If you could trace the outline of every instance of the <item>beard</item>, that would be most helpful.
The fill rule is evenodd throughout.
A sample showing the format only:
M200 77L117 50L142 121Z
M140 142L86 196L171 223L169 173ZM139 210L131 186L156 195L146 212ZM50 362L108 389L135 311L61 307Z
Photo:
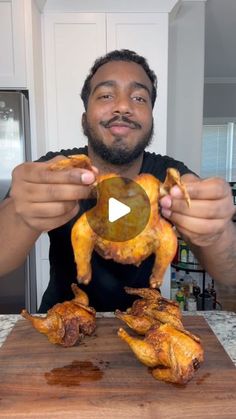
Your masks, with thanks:
M108 163L119 166L128 164L132 162L138 158L144 151L146 147L150 145L153 137L154 129L153 119L152 124L148 132L144 133L143 137L139 141L132 149L124 143L122 136L115 136L112 144L108 146L103 143L102 139L96 134L91 126L87 121L85 116L83 123L83 128L85 136L87 136L89 145L90 145L94 152L98 156ZM110 121L106 122L100 123L104 126L108 126ZM118 119L123 119L127 123L127 118L123 117ZM141 127L138 123L136 129L141 129Z

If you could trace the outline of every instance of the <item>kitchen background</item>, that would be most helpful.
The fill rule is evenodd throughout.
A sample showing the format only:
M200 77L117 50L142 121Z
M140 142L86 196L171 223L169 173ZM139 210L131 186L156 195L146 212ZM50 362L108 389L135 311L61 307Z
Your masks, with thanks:
M47 151L81 145L85 143L80 126L80 119L83 108L79 95L82 83L94 59L112 49L125 47L133 49L147 57L151 66L159 76L158 97L154 112L156 137L150 149L163 154L168 154L187 163L189 167L199 173L209 170L222 175L229 181L236 182L235 171L236 149L235 145L236 95L236 30L235 26L236 2L232 0L201 0L197 1L159 0L119 2L105 0L101 1L89 0L85 3L77 0L66 1L62 0L0 0L0 91L26 91L29 106L31 159L36 159ZM35 265L25 277L20 293L24 295L30 275L32 285L31 296L26 298L26 304L32 312L36 311L48 281L48 239L45 233L38 241L35 248ZM215 284L220 302L224 309L236 310L236 290ZM0 280L0 295L3 301L0 311L11 310L8 306L9 297L18 288L12 286L11 276ZM162 294L170 296L170 271ZM1 286L9 280L11 294L6 295ZM200 282L201 278L195 277Z

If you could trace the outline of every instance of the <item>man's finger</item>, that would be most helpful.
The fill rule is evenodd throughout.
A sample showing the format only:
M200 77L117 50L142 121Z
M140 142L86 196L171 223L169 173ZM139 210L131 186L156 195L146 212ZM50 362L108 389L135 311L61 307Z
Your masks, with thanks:
M230 188L226 181L220 178L208 178L210 179L205 179L201 180L191 183L186 184L186 187L191 199L208 200L216 200L221 199L227 196L229 192ZM171 196L173 192L171 190Z
M21 178L28 182L35 183L40 183L45 184L49 183L54 184L79 184L83 185L92 184L96 180L96 176L94 172L90 170L77 168L69 168L64 170L58 171L54 171L50 170L49 163L26 163L18 168L17 174L17 178L21 177Z

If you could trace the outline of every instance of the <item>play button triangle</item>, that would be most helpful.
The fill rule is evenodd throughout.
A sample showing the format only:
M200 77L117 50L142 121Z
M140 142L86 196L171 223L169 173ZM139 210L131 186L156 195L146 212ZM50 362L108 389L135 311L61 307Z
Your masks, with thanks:
M150 201L148 196L142 186L130 179L118 176L113 176L98 182L92 195L97 197L96 205L92 207L85 213L89 224L93 231L100 237L105 240L116 242L121 242L131 240L143 231L149 221L150 215ZM94 202L91 199L91 206Z
M108 205L108 216L109 222L114 222L121 218L122 217L130 213L131 209L131 208L120 201L114 198L109 198Z

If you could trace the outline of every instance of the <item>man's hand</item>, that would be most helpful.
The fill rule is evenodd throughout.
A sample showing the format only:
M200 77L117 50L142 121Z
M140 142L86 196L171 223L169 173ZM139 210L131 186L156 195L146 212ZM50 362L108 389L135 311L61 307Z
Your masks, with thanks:
M12 179L12 185L10 195L13 201L16 213L25 223L33 229L41 232L48 231L66 223L76 215L79 209L79 200L88 198L91 190L91 186L96 178L97 170L94 166L90 172L90 170L75 168L68 168L67 170L57 171L50 170L50 165L64 157L57 156L53 159L45 163L24 163L16 167L13 172Z
M182 179L186 185L187 190L190 196L191 202L190 208L187 206L180 189L176 185L171 189L170 194L162 198L160 201L162 215L173 223L179 232L188 242L200 247L205 247L211 245L216 242L227 229L231 223L232 217L235 211L231 190L229 184L221 178L215 177L202 180L192 175L183 175Z

